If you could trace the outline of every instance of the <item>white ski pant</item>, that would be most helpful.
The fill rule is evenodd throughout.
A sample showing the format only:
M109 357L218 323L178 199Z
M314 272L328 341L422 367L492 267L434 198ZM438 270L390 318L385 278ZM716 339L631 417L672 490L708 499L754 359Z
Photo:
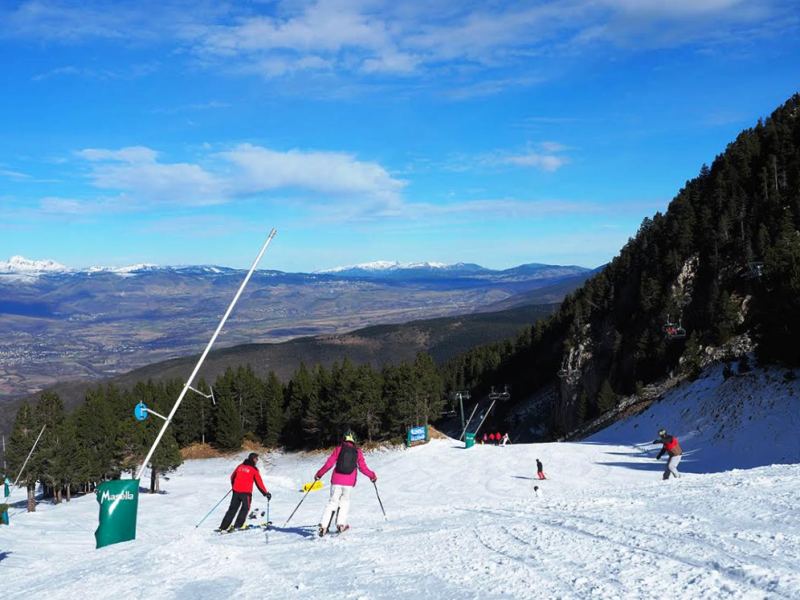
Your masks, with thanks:
M663 476L664 480L669 479L670 474L676 478L681 477L677 469L678 465L682 458L681 454L676 456L671 456L668 461Z
M352 490L352 486L333 485L331 487L330 499L323 513L320 523L324 528L337 525L344 525L348 523L348 516L350 504L350 498ZM336 522L332 522L335 514ZM338 516L336 514L338 509Z

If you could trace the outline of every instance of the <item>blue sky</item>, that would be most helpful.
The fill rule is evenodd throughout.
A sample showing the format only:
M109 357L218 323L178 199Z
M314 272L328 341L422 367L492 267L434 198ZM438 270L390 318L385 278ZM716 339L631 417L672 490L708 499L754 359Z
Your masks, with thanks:
M280 231L262 266L299 272L376 260L474 262L497 269L532 262L598 266L613 257L645 217L664 209L674 194L740 132L800 90L800 6L797 1L690 0L568 0L549 2L328 0L228 2L1 1L0 12L0 262L14 255L54 260L73 267L138 263L248 265L272 225Z

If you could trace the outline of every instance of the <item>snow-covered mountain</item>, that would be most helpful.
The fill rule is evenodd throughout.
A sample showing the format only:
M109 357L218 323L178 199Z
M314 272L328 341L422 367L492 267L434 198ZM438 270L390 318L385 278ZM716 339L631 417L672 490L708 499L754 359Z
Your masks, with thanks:
M69 272L69 268L53 260L32 260L18 255L12 256L8 261L0 261L0 274L35 276L46 273L52 273Z
M474 264L462 263L449 264L438 262L411 262L405 263L397 261L374 261L347 266L343 266L317 271L319 273L339 273L356 271L361 272L370 272L375 273L385 271L420 270L447 270L452 271L459 270L485 270L484 268Z
M379 476L376 489L363 477L353 491L348 534L319 539L314 532L328 498L328 476L323 490L310 493L287 526L283 523L302 498L301 487L324 461L324 455L269 453L261 470L273 496L268 508L274 525L266 534L256 530L221 536L214 533L228 502L223 502L199 528L195 527L229 489L229 473L244 456L188 461L161 486L166 493L140 495L137 540L94 551L98 509L93 494L60 505L40 504L35 514L24 514L25 489L12 491L11 527L1 529L4 589L23 594L32 589L54 598L117 598L124 589L132 596L183 599L227 597L246 598L366 598L378 600L418 596L441 599L562 598L630 599L664 595L686 598L800 598L800 524L795 509L800 488L800 465L772 462L797 462L797 402L800 385L774 369L724 380L716 368L644 412L584 442L479 446L467 449L453 439L435 440L423 447L366 452L367 463ZM637 444L650 441L661 425L678 435L686 453L680 480L661 481L663 462ZM749 454L751 468L721 472L715 457L733 456L732 466ZM535 480L535 459L543 461L547 480ZM259 512L268 510L267 502L256 493L252 506ZM378 491L389 519L385 521L374 492ZM157 591L142 582L159 581Z

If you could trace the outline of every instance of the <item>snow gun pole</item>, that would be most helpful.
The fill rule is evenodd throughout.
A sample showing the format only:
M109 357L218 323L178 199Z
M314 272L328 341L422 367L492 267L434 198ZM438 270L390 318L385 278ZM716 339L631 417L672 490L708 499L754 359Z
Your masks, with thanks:
M388 521L388 517L387 516L384 508L378 491L376 481L372 481L378 501L381 509L384 516L384 519Z
M464 436L469 425L470 424L476 410L477 410L479 403L476 403L475 407L473 409L472 413L471 413L466 425L464 427L460 436L459 437L459 441L460 439L461 441Z
M18 474L16 479L11 487L16 487L17 484L26 466L28 461L32 455L46 427L46 423L42 428L34 443L23 464Z
M139 469L135 479L141 479L142 474L182 401L192 384L194 379L201 367L238 300L270 243L276 234L274 227L270 232L260 251L224 315L221 320L189 378L185 384L179 396Z
M286 527L291 519L299 508L300 506L313 488L313 484L312 486L309 486L309 488L305 493L298 504L287 519L283 526L284 527Z
M478 433L483 424L488 417L491 412L492 409L496 402L496 400L493 400L489 408L480 423L478 427L475 431L476 437Z
M214 506L201 520L201 521L197 523L195 527L198 528L216 509L227 497L227 496L231 494L232 490L229 490Z

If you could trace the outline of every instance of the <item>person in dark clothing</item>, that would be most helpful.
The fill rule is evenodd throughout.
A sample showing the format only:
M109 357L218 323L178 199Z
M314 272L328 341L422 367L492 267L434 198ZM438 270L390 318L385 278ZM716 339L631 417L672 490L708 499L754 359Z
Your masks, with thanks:
M250 509L252 496L252 490L254 483L265 498L271 500L271 494L266 488L262 480L256 464L258 460L258 454L251 452L241 465L237 466L231 475L232 496L230 504L219 528L222 531L229 530L234 517L238 511L234 525L235 528L241 528L244 524Z
M537 470L537 475L540 480L542 480L546 479L546 477L543 470L543 465L541 461L537 458L536 460Z

